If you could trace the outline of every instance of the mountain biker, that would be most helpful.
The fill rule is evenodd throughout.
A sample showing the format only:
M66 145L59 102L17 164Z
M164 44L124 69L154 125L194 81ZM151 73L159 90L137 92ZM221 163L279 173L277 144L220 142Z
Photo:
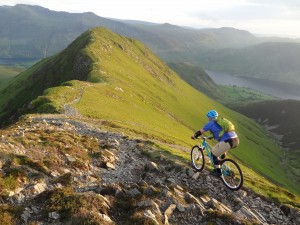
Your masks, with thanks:
M216 164L216 169L213 170L212 174L216 176L221 176L220 163L219 159L225 157L225 154L229 149L237 147L239 143L239 139L237 134L236 134L234 130L232 131L223 131L224 133L220 136L219 136L222 132L222 128L217 122L218 114L216 110L210 110L206 115L209 121L205 124L203 128L197 131L191 138L194 139L198 137L209 130L212 134L214 139L218 141L218 142L212 149L212 154L214 162L215 166Z

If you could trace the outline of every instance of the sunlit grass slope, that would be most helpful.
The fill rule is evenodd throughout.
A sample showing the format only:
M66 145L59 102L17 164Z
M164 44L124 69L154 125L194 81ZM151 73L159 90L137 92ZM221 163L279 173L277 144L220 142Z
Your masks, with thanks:
M189 147L196 143L190 140L190 136L206 122L205 113L211 109L217 109L222 116L227 117L235 122L237 131L241 139L240 148L230 151L240 160L271 179L291 187L291 190L296 191L296 187L291 181L286 179L284 168L280 166L282 151L272 141L258 125L245 117L226 108L196 90L183 81L148 49L136 40L128 39L102 29L95 29L85 35L90 35L90 42L83 51L91 58L93 65L87 80L99 81L90 85L74 83L74 88L83 88L83 95L78 103L74 105L82 114L89 117L108 121L116 126L133 133L139 134L147 138L156 139L163 142L180 144Z
M190 147L197 143L189 137L206 122L205 113L212 108L218 110L219 114L232 120L236 125L236 129L242 141L239 148L231 151L234 156L256 171L285 186L293 192L299 191L293 182L286 178L284 169L281 165L282 152L264 132L264 130L251 120L223 106L194 89L182 80L147 48L137 41L123 37L102 28L96 28L83 34L63 52L56 56L46 60L43 64L35 65L35 73L49 67L49 62L64 62L53 66L52 70L46 75L61 78L61 82L74 79L74 75L72 63L78 62L66 54L72 53L74 58L80 53L85 60L76 65L76 69L89 64L85 81L70 81L59 87L54 87L45 91L44 95L34 100L33 104L39 112L55 112L63 110L64 103L77 102L72 105L83 115L89 118L101 120L125 133L156 141L161 144L175 144ZM189 158L189 152L184 152L175 148L169 148L170 153L182 156L185 160ZM28 71L26 76L31 77Z

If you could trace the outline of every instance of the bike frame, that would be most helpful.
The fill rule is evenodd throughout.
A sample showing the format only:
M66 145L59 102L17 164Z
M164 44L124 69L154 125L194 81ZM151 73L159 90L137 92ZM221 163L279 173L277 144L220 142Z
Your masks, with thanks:
M243 183L243 175L241 170L239 166L234 160L227 158L228 159L224 159L220 160L221 178L222 181L225 185L228 188L235 191L240 189L242 187ZM210 144L206 141L214 138L212 137L207 137L203 136L205 137L198 137L198 139L203 139L202 143L194 146L191 151L192 166L195 170L199 172L202 171L205 165L205 156L204 149L206 152L206 154L210 160L212 164L214 169L218 168L214 162L214 159L212 151L214 149L209 145ZM198 159L201 164L200 165L202 166L198 166L197 160L198 162Z
M206 140L207 139L212 139L212 137L201 137L199 138L204 140L203 141L199 147L201 148L201 147L205 150L206 150L208 156L210 160L213 165L214 168L216 168L216 166L213 161L212 152L212 148L208 143Z
M201 148L202 146L204 150L205 149L210 160L215 170L216 166L213 159L212 154L212 148L208 143L206 140L208 139L212 139L214 137L199 137L204 140L203 141L201 145L199 147ZM222 169L221 170L222 174L227 175L228 177L229 173L228 169L231 170L228 168L226 167L226 170Z

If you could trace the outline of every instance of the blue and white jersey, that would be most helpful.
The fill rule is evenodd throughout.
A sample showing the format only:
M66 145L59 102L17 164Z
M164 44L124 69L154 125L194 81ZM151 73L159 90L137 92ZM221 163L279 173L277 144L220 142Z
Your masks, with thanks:
M233 131L228 132L224 132L224 133L220 138L219 136L222 130L221 126L216 122L216 121L212 120L210 121L204 125L203 129L205 132L210 131L215 139L220 142L220 141L224 141L229 139L238 137L236 133Z

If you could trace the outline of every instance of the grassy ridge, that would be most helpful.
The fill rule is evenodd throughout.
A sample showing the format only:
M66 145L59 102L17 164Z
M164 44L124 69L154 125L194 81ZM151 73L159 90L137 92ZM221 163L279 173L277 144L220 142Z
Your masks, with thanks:
M293 191L300 193L294 183L286 178L284 169L280 165L282 154L280 149L265 133L263 129L251 120L228 109L192 88L184 82L172 71L139 42L131 39L127 39L103 29L95 29L90 33L92 42L84 50L85 54L91 56L93 68L87 79L100 81L89 85L84 85L82 98L75 106L84 116L108 121L112 124L125 132L129 132L168 143L174 143L189 147L195 144L189 137L207 121L205 117L206 112L213 108L218 110L220 114L235 122L237 131L241 139L241 144L239 148L231 151L239 160L273 180L286 185Z
M299 192L296 185L287 179L283 168L280 163L282 153L279 147L265 134L263 129L251 120L240 114L234 112L202 94L183 81L148 49L139 42L135 40L122 37L105 29L97 28L85 33L69 46L65 51L58 55L48 59L32 68L32 72L37 76L39 71L58 80L51 85L76 78L93 82L73 81L69 82L63 86L48 89L43 97L38 98L32 103L41 112L49 110L53 112L62 110L64 105L79 98L73 105L83 115L89 118L101 120L125 133L154 140L165 145L176 144L189 148L196 143L189 137L206 122L205 113L211 109L216 109L222 115L233 121L236 125L236 129L241 139L241 144L239 148L231 151L233 155L247 165L279 183L284 184L293 192ZM81 68L89 61L87 73L82 77L76 76L75 68ZM177 149L167 148L169 152L182 157L188 159L189 153ZM33 75L28 71L15 79L25 81ZM79 51L86 59L81 61L74 66Z

